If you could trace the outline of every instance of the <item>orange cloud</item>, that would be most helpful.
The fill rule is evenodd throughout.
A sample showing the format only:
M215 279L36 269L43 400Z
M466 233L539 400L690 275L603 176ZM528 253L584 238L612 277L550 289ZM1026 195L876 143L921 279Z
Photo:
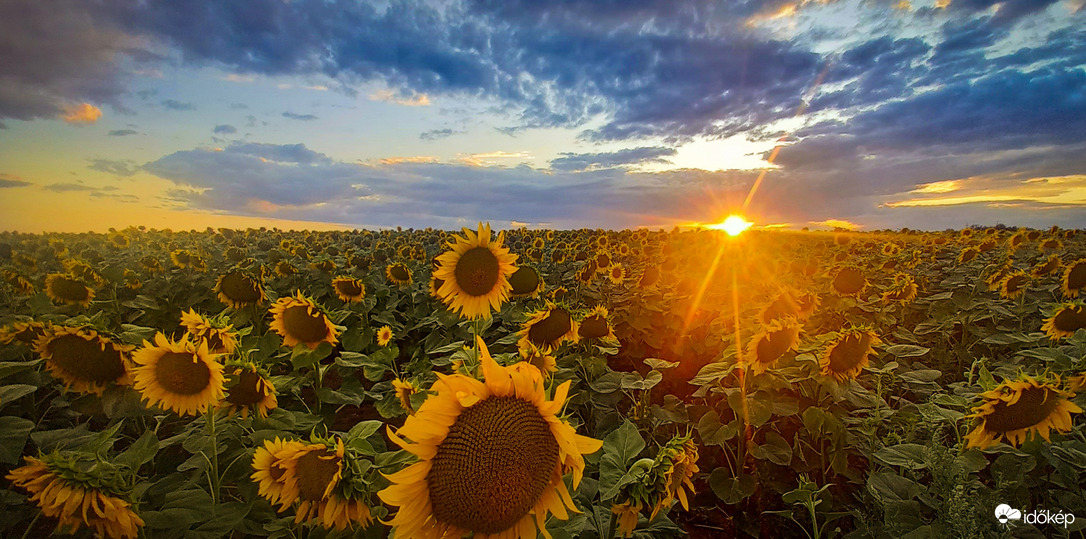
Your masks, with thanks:
M981 177L930 183L908 193L918 195L937 195L955 192L953 196L912 197L901 200L885 202L882 206L892 208L904 207L947 206L976 203L1009 203L1019 201L1065 205L1086 205L1086 175L1070 175L1058 177L1041 177L1010 181Z
M841 219L827 219L822 221L812 221L808 224L833 228L841 228L849 230L857 230L863 227L862 225Z
M502 160L511 159L520 159L525 160L530 159L530 154L524 151L518 152L512 152L496 151L494 152L489 152L472 154L465 156L458 157L457 161L463 164L476 167L481 167L495 165Z
M936 194L952 192L961 189L961 180L947 180L919 185L917 189L910 191L910 193L925 194Z
M62 120L70 124L88 124L95 123L102 115L102 111L97 107L88 103L80 103L82 104L65 107L64 113L60 116Z
M405 106L429 106L431 103L427 94L423 93L416 94L409 98L398 97L393 91L385 89L370 94L369 99L376 101L381 101L393 103Z
M438 158L431 156L407 156L405 157L393 157L383 158L378 161L382 165L395 165L405 163L434 163L438 162Z

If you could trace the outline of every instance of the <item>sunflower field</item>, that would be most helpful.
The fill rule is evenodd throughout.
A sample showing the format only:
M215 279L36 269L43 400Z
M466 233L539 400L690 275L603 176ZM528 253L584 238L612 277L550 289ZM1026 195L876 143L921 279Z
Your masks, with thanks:
M102 234L0 234L0 475L4 477L0 529L3 537L397 537L610 538L619 537L1083 537L1086 521L1086 236L1074 230L978 228L941 232L825 232L752 230L734 237L717 230L492 230L482 223L475 230L287 231L263 229L178 232L133 228ZM1001 523L992 512L999 504L1078 515L1061 524Z

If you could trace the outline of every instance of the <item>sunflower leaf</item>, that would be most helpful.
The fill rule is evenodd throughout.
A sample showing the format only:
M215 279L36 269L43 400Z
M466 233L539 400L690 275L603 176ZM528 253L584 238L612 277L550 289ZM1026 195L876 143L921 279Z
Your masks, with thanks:
M0 417L0 463L13 465L18 463L29 435L34 428L34 422L24 418L10 416Z
M601 499L605 501L612 499L619 493L621 487L634 481L634 477L627 470L628 463L637 456L645 447L645 443L636 426L631 422L627 420L605 438L603 445L603 455L600 462L600 485Z

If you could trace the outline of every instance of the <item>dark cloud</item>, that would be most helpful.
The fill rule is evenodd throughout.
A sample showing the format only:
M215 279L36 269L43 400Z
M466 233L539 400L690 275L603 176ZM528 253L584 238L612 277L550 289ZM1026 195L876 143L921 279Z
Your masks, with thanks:
M436 129L424 132L419 135L419 139L430 141L446 138L455 134L462 133L459 131L455 131L450 128L445 128L441 129Z
M92 159L88 168L98 171L125 177L135 175L140 169L138 164L132 161L126 160Z
M112 130L108 132L108 136L112 136L116 137L133 135L138 134L138 131L131 129L122 129L118 130Z
M188 111L195 110L195 106L193 103L183 102L178 101L173 99L168 99L161 101L161 105L171 110L180 111Z
M22 187L31 185L31 183L24 180L20 177L12 174L0 173L0 188L7 188Z
M226 124L222 124L214 126L213 132L217 134L233 134L237 132L237 130L234 126Z
M312 121L318 119L318 117L312 114L299 114L287 111L282 113L283 117L290 119L302 121Z
M68 182L66 183L55 183L43 186L43 189L56 192L94 191L99 190L94 187L79 183L72 183Z
M676 150L672 148L657 146L659 147L642 147L620 150L615 152L584 154L562 153L563 157L557 158L550 162L551 169L567 171L579 171L591 168L613 168L618 166L651 163L667 163L666 157L676 155Z

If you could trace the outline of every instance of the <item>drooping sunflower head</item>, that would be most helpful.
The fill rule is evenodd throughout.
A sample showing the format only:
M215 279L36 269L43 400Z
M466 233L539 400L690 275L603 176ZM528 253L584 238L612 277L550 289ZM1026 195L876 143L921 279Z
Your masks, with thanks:
M1042 253L1049 252L1059 251L1063 249L1063 244L1061 240L1057 238L1049 238L1044 240L1039 244L1038 248Z
M282 505L281 511L292 504L296 504L295 523L299 524L314 518L325 528L343 530L357 526L366 527L372 520L371 511L363 500L343 495L345 475L350 474L352 467L342 439L323 439L317 438L308 443L291 442L274 454L274 465L281 469L282 473L278 481L283 486L278 496Z
M306 444L299 441L293 440L282 440L277 436L274 440L266 440L263 446L255 449L252 465L254 471L250 476L252 480L258 484L258 494L268 500L272 505L280 503L284 486L283 477L285 470L280 466L283 455L293 455ZM284 510L291 504L287 502L282 504L280 511Z
M91 393L99 395L111 384L124 385L131 383L131 367L128 353L135 347L116 343L92 329L61 326L53 326L41 334L35 343L36 350L44 360L48 371L68 388L81 393Z
M298 273L298 271L289 261L285 260L281 260L276 263L275 272L278 276L283 277L289 277Z
M697 446L690 436L676 436L663 447L657 457L653 467L664 470L661 475L663 480L662 489L653 508L650 520L654 520L660 510L669 508L676 499L680 502L684 510L689 510L689 503L687 491L694 493L693 477L700 469L697 464L699 456Z
M1018 380L1002 382L998 387L980 394L981 404L973 408L973 413L967 417L980 419L978 426L966 436L967 447L987 448L1005 439L1017 447L1027 440L1030 434L1039 435L1046 440L1050 441L1050 431L1067 432L1072 428L1070 413L1082 413L1082 409L1068 399L1074 395L1060 389L1058 378L1053 381L1042 382L1027 376L1021 376Z
M903 305L907 305L913 301L917 296L918 288L912 276L902 274L898 274L895 278L895 282L888 290L884 292L882 298L884 302L889 303L897 302Z
M961 251L957 260L958 264L964 264L970 262L976 258L979 254L980 250L975 247L967 247Z
M497 311L507 301L512 290L510 279L517 270L516 263L517 255L510 253L508 248L502 246L505 233L499 233L495 241L491 241L490 225L479 223L478 233L463 228L464 236L454 235L449 243L450 250L439 256L440 267L435 271L435 276L444 281L438 292L440 298L448 305L449 309L468 319L488 318L492 310Z
M221 302L235 309L241 309L249 305L260 304L267 299L264 287L260 280L239 269L235 269L225 273L218 278L214 290Z
M340 299L346 303L354 303L361 302L365 297L365 287L363 282L357 279L350 277L343 276L333 279L332 284L336 294Z
M56 303L61 303L69 305L79 305L83 307L87 307L95 296L95 292L82 281L73 276L60 274L51 274L47 276L45 283L45 290L48 297Z
M414 415L415 411L410 398L421 391L421 390L415 381L411 379L404 379L397 376L392 382L394 393L404 411L410 415Z
M1042 326L1041 330L1045 332L1050 339L1054 340L1071 337L1080 329L1086 328L1086 306L1078 302L1060 304L1051 317L1047 318Z
M655 285L660 279L660 270L655 266L649 266L644 269L638 282L638 286L641 288L649 288Z
M1013 266L1008 262L994 269L986 276L985 281L990 291L998 290L1003 279L1015 272Z
M597 305L584 316L578 325L578 333L579 337L587 339L614 339L613 329L608 320L608 310L602 305Z
M763 330L755 335L749 343L746 353L743 357L743 365L756 375L763 373L787 352L796 348L799 339L800 326L796 318L790 316L782 318L775 319L766 325Z
M1023 271L1015 271L1004 277L1000 284L1000 296L1005 299L1016 299L1023 296L1031 278Z
M546 376L551 376L557 369L557 359L552 355L541 350L537 347L529 342L523 342L523 346L519 348L519 352L524 361L541 371Z
M28 278L19 272L5 269L2 272L4 280L14 289L17 294L26 295L32 295L35 291L35 286Z
M531 314L518 333L519 340L518 346L525 347L528 342L546 353L556 350L563 342L568 341L575 343L579 340L578 325L566 308L560 304L548 303L546 307Z
M1086 258L1081 258L1067 265L1064 271L1061 284L1061 289L1065 297L1070 298L1075 298L1086 289Z
M602 442L578 435L573 427L557 416L568 394L570 381L559 385L552 399L547 399L541 372L524 361L505 368L493 361L483 341L478 339L484 382L464 375L441 376L431 389L433 393L396 433L388 432L393 442L418 457L419 461L388 477L392 485L377 494L387 505L400 507L390 522L397 536L426 538L457 537L467 534L516 538L534 538L550 512L563 521L576 508L561 476L567 471L573 471L573 488L580 484L585 465L583 455L599 450Z
M225 397L223 367L209 351L206 339L197 344L190 340L188 333L179 341L170 340L162 332L154 336L154 343L144 341L142 348L133 353L132 359L137 365L134 370L135 388L140 392L142 399L150 405L157 405L181 415L194 415L205 412Z
M511 288L511 297L518 298L528 297L532 298L537 297L544 287L544 283L538 271L532 265L522 265L509 277L509 281Z
M1032 277L1037 278L1052 274L1058 270L1062 264L1060 257L1056 254L1052 254L1044 261L1037 264L1033 267L1030 273Z
M613 504L611 510L617 520L616 534L620 537L627 538L632 537L637 526L642 506L641 502L630 499L621 503Z
M226 394L219 406L228 409L229 413L239 413L243 418L247 418L251 410L260 418L266 418L269 412L277 407L276 391L268 373L251 361L243 360L231 360L226 363L224 370L226 378L225 386Z
M387 346L391 342L394 337L394 333L390 326L385 325L378 329L376 336L378 346Z
M188 334L192 335L196 339L202 339L207 341L210 354L233 354L237 347L238 342L237 333L226 317L220 316L209 318L196 312L193 308L186 312L182 312L181 325L186 328Z
M33 346L38 339L49 331L51 324L47 322L29 321L17 321L10 324L0 327L0 343L5 345L17 342L27 346Z
M410 270L406 264L399 262L387 265L385 272L387 280L392 284L401 287L410 285L413 282Z
M867 285L867 281L863 273L860 269L852 267L846 267L839 270L833 281L832 286L837 293L843 296L859 296Z
M872 330L864 328L851 328L839 333L837 338L829 344L820 361L822 375L831 376L840 381L856 378L863 368L869 364L869 356L875 353L873 346L880 344L881 340Z
M37 457L24 456L25 465L11 471L6 477L13 485L26 490L31 496L28 501L36 502L44 515L58 520L57 532L74 534L83 526L94 529L98 536L129 539L136 538L144 522L132 509L129 500L130 489L122 474L106 463L87 463L63 456L59 452Z
M333 345L337 343L338 330L321 306L298 290L295 295L279 298L270 309L273 319L269 327L280 335L283 339L283 345L289 348L302 344L311 349L316 349L321 343L326 342Z

